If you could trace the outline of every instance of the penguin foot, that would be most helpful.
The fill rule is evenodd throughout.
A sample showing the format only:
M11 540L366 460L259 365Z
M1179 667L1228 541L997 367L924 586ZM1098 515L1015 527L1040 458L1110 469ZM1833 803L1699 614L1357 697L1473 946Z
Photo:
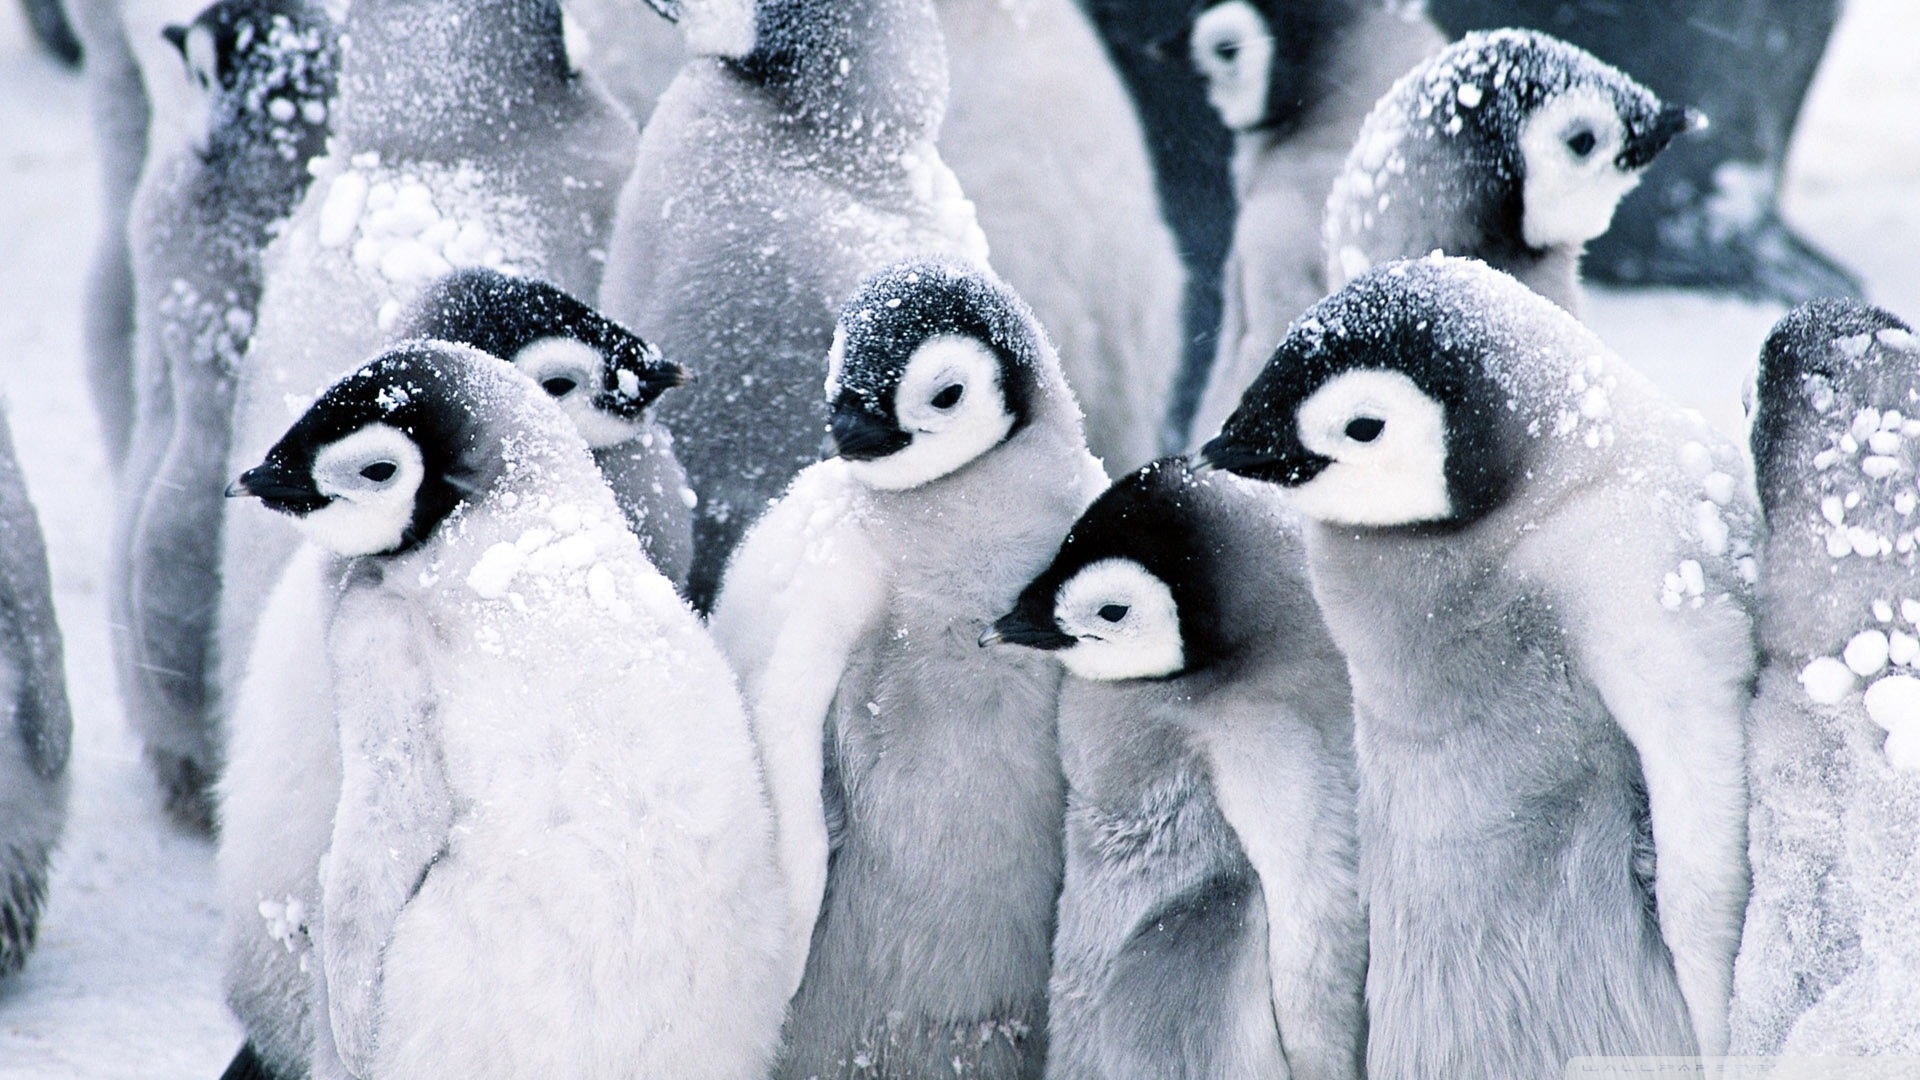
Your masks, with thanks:
M146 751L146 757L159 782L167 811L177 822L193 831L210 836L216 833L216 808L213 790L215 775L201 763L189 757L150 747Z
M41 48L68 68L80 68L83 57L82 46L59 0L23 0L24 13L34 36Z
M0 850L0 978L10 975L23 966L36 941L39 915L45 898L47 869L49 851L44 848L10 846Z
M285 1080L282 1076L267 1065L258 1055L252 1043L249 1041L244 1043L232 1061L223 1073L220 1080Z
M1856 277L1806 241L1774 213L1767 213L1742 230L1717 235L1706 227L1661 228L1661 237L1647 249L1590 251L1582 269L1587 280L1626 287L1669 286L1735 294L1750 299L1797 305L1819 297L1863 297L1863 288Z

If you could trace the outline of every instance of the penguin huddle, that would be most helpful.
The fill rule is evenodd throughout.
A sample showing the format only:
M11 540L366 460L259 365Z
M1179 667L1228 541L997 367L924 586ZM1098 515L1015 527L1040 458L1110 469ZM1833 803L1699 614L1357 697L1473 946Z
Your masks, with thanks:
M976 208L936 147L949 79L935 0L653 0L691 54L640 130L568 52L556 0L357 0L340 24L298 0L223 0L168 35L208 105L201 139L151 163L134 210L136 399L116 530L117 661L131 715L177 816L216 832L227 1001L247 1032L228 1077L1083 1078L1557 1076L1573 1057L1913 1051L1920 1033L1870 1029L1920 950L1900 916L1920 894L1920 627L1919 344L1886 312L1829 302L1790 314L1763 349L1751 459L1665 398L1578 322L1578 256L1667 144L1698 119L1576 48L1531 31L1477 33L1446 47L1428 22L1371 4L1219 0L1200 6L1188 43L1237 142L1241 206L1222 341L1190 455L1150 460L1172 356L1063 354L1036 311L998 272ZM0 702L11 738L0 857L0 975L30 948L63 799L68 721L43 554L0 427Z

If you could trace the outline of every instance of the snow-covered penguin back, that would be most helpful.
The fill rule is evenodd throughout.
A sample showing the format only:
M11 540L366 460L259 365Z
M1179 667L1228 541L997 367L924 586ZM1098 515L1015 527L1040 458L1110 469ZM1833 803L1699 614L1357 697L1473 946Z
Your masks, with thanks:
M1367 119L1328 200L1324 239L1329 282L1335 289L1375 264L1434 251L1479 258L1507 271L1570 311L1577 306L1577 262L1582 245L1605 230L1617 203L1671 138L1694 122L1685 109L1662 103L1646 88L1576 47L1532 31L1503 30L1469 35L1408 73L1381 99Z

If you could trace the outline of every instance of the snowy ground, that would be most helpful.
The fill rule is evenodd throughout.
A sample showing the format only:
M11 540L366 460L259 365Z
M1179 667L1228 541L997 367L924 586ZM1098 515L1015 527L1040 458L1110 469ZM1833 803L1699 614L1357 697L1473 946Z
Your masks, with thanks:
M220 1002L211 847L166 825L111 686L102 581L110 519L107 478L83 384L79 321L84 271L97 219L94 160L81 83L30 50L16 1L3 0L0 25L0 377L28 478L48 534L76 721L72 812L38 952L20 977L0 987L0 1078L141 1077L212 1080L232 1054L240 1035ZM1805 115L1784 199L1789 217L1868 281L1872 299L1911 320L1920 319L1920 75L1909 45L1920 36L1920 7L1909 0L1851 0ZM1733 435L1742 429L1738 392L1779 309L1677 293L1595 295L1589 319L1623 354Z

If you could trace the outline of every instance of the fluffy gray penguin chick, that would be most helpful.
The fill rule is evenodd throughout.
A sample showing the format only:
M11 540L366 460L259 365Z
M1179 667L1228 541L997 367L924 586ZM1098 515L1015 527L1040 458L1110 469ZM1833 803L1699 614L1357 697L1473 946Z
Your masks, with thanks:
M1080 416L1050 344L1024 304L992 276L954 262L910 261L876 272L849 299L840 316L827 387L835 457L805 470L735 552L712 627L740 676L751 707L776 814L801 957L778 1077L929 1076L1038 1077L1045 1059L1048 954L1061 871L1064 795L1055 729L1060 670L1047 658L1014 650L980 650L977 639L1048 561L1074 518L1106 483L1081 436Z
M600 308L627 325L644 327L662 349L702 373L699 382L661 408L698 498L690 595L702 609L712 604L731 547L800 469L816 459L822 413L818 389L839 306L866 275L897 259L913 256L960 256L985 266L986 248L971 209L934 145L947 96L947 67L931 0L659 0L655 5L679 20L694 55L668 90L646 128L609 250Z
M324 11L301 0L222 0L164 34L181 59L184 79L201 99L198 133L150 162L135 198L131 231L138 319L134 362L136 410L128 455L120 470L111 589L120 687L130 723L141 736L174 815L203 829L213 825L210 785L221 767L222 748L212 700L224 485L237 370L252 333L264 275L261 258L274 224L291 212L311 179L307 162L323 150L337 58L332 27Z
M12 974L24 964L35 943L51 857L66 818L72 722L64 679L62 639L55 615L44 540L17 461L4 411L0 411L0 978Z
M1308 584L1299 524L1266 486L1221 473L1197 480L1182 459L1163 459L1117 482L1077 520L1054 561L984 639L1052 651L1071 673L1061 693L1060 743L1068 789L1067 854L1050 982L1050 1078L1359 1078L1364 1068L1366 926L1357 890L1351 702L1343 659L1328 636Z
M428 338L470 345L510 362L542 386L574 420L650 561L679 588L684 589L692 555L692 493L673 451L671 435L652 418L651 407L668 389L688 384L692 375L643 339L551 284L478 267L454 272L427 289L397 326L396 339Z
M1503 30L1468 35L1402 77L1369 114L1326 205L1324 241L1329 286L1336 289L1375 264L1436 251L1484 260L1571 312L1579 313L1578 262L1584 243L1606 231L1617 204L1674 136L1703 121L1681 105L1664 103L1631 78L1576 47L1535 31Z
M1729 991L1747 889L1742 721L1755 664L1749 611L1755 507L1739 454L1694 415L1671 405L1562 310L1480 262L1431 256L1373 270L1302 316L1202 459L1206 464L1279 485L1314 524L1306 534L1312 587L1352 675L1358 766L1361 890L1369 905L1369 1076L1557 1076L1572 1056L1724 1053Z
M1207 81L1209 102L1234 136L1233 172L1238 208L1224 279L1222 325L1213 363L1193 424L1194 446L1215 434L1295 317L1329 292L1321 241L1327 198L1369 110L1400 76L1445 45L1445 38L1421 13L1393 9L1382 0L1213 0L1196 13L1187 38L1193 65Z
M1749 720L1753 887L1735 979L1731 1025L1735 1054L1910 1055L1920 1051L1920 1029L1910 1017L1920 945L1911 916L1920 891L1920 684L1911 669L1920 659L1920 534L1916 534L1915 440L1920 438L1920 342L1896 316L1853 301L1827 299L1799 307L1776 326L1761 353L1752 439L1759 492L1768 526L1758 623L1764 663Z
M346 560L324 643L341 756L341 787L320 889L316 1036L315 1075L367 1077L761 1077L774 1054L785 997L785 905L774 860L772 826L744 708L724 660L694 615L644 557L572 423L540 387L495 358L460 345L414 341L397 346L333 385L231 489L294 518L309 540Z

